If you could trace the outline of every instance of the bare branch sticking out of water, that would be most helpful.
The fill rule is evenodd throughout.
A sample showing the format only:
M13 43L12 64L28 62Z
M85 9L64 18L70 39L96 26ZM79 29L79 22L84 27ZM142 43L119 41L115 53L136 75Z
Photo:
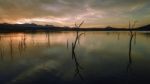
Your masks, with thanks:
M75 22L75 27L78 28L80 28L84 23L84 21L82 21L78 26Z
M76 36L75 40L72 44L72 58L75 63L75 68L76 66L75 73L74 77L79 76L82 81L83 79L83 77L81 73L80 72L81 69L83 69L78 61L75 51L77 44L79 45L80 43L80 38L84 33L79 34L79 33L78 29L76 32ZM75 27L79 29L83 24L84 22L83 20L78 26L75 22Z
M132 26L129 20L129 26L130 32L129 36L130 34L129 45L129 55L128 53L129 57L129 62L127 66L127 71L128 73L132 71L132 66L131 68L132 64L132 42L134 37L134 43L136 43L136 32L133 32L132 29L135 28L137 21L134 21L133 25Z

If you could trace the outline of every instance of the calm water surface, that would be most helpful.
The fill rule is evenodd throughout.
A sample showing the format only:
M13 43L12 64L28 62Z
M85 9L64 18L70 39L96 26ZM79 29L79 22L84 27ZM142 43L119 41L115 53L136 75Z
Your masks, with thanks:
M140 84L150 84L150 42L150 32L136 32L135 36L131 37L129 32L78 32L78 36L76 32L52 32L46 33L39 33L0 33L0 84L107 84L105 83L112 84L135 84L133 83Z

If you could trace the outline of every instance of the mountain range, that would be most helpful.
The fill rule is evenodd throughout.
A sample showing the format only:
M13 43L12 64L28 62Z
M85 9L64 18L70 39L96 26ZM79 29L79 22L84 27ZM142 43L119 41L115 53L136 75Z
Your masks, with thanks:
M78 31L76 30L81 31L128 31L132 30L137 31L150 31L150 24L148 25L143 26L132 29L122 28L116 28L108 26L109 27L101 28L82 28L68 27L61 27L50 25L43 25L31 24L25 23L27 24L12 24L2 23L4 24L0 24L0 32L17 32L32 31Z

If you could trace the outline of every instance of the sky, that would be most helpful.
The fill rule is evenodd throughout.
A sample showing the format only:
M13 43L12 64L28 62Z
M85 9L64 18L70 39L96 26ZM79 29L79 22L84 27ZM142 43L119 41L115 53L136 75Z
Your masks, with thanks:
M148 24L150 24L150 0L0 0L0 23L22 24L27 23L34 23L42 25L46 25L46 24L58 26L74 26L75 23L82 23L80 22L85 21L85 22L82 27L105 27L109 26L116 27L128 27L128 25L129 21L133 22L134 21L138 21L137 25L135 26L140 26Z

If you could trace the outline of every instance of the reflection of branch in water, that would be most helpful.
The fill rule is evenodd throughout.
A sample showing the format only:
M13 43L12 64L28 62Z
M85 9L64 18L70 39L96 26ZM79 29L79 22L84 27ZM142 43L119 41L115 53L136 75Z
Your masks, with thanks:
M0 34L0 42L2 38L2 37Z
M26 48L26 35L24 34L23 38L23 42L24 46L23 44L24 47L24 51Z
M72 48L72 59L74 60L76 68L75 70L75 74L74 77L75 77L78 75L82 80L83 78L80 72L80 68L81 70L82 68L79 63L76 57L76 54L73 47ZM74 44L71 45L74 46Z
M131 70L132 59L131 55L132 49L132 40L134 35L132 34L130 35L129 48L129 62L127 66L127 70L129 73L130 68Z
M1 35L0 38L0 56L2 61L4 57L3 56L3 48L1 42Z
M120 40L120 33L118 32L117 36L118 34L118 40Z
M10 43L9 44L10 48L10 52L11 60L13 60L13 42L11 37L10 39Z
M32 44L34 45L35 44L34 39L34 34L33 32L31 37L32 39Z
M79 40L82 34L85 34L83 33L79 34L79 33L78 29L76 32L76 36L75 41L76 42L72 43L72 59L74 60L76 68L75 70L75 74L74 77L75 77L78 75L83 81L83 77L81 73L80 72L81 69L83 69L79 63L77 58L76 56L75 49L78 41L78 45L79 44ZM83 21L78 27L75 23L76 28L80 28L80 26L85 22Z
M22 54L22 42L19 42L18 46L20 57Z
M3 56L4 52L4 50L0 45L0 56L2 61L4 58L4 54Z
M47 42L49 48L51 44L50 43L50 34L51 33L47 32L46 36L47 38Z
M21 39L21 41L19 41L18 47L20 55L21 56L23 51L25 51L26 47L26 36L24 35Z
M67 38L67 49L69 49L69 45L68 40Z

